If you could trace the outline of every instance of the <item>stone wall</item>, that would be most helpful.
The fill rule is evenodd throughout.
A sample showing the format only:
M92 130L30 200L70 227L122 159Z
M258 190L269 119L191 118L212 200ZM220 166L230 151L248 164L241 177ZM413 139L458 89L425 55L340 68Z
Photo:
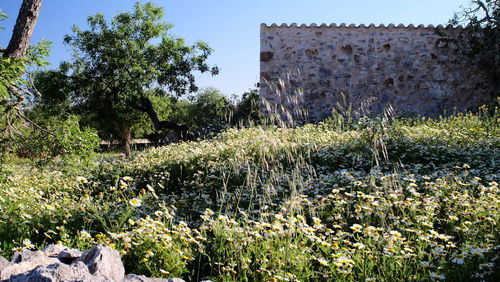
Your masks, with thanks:
M440 26L386 26L324 25L268 25L262 24L261 29L260 77L261 95L272 105L285 105L288 109L299 108L307 109L312 120L319 120L330 114L332 110L338 103L375 114L381 113L389 103L399 114L415 114L434 116L459 110L466 110L483 104L493 100L494 88L482 73L474 69L457 56L452 44L445 38L436 34L436 29L450 36L460 30L454 29L447 29Z

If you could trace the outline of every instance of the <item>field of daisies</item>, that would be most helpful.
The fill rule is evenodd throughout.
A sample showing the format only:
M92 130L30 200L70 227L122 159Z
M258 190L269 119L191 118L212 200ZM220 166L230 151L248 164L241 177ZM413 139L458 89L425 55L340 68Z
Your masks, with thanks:
M27 247L37 249L55 243L85 250L98 243L104 243L120 251L128 272L156 277L181 277L190 281L209 279L216 281L410 281L433 280L458 281L471 280L500 281L500 189L498 185L500 168L500 117L498 109L484 109L480 111L437 120L421 119L360 118L354 121L339 115L322 123L291 128L264 126L229 130L210 140L175 144L138 153L129 158L107 155L98 157L93 165L79 168L75 173L64 173L56 166L38 169L13 161L0 177L0 255L10 257L17 248Z

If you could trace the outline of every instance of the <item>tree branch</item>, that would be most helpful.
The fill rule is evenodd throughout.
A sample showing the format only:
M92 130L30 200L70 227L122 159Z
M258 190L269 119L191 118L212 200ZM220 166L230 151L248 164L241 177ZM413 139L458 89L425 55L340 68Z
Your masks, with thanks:
M27 73L28 79L27 81L32 92L33 90L33 95L36 97L41 97L41 93L38 90L34 84L34 79L33 81L32 73L28 72Z
M485 4L481 1L474 1L474 3L475 3L482 9L485 14L485 18L482 20L486 19L489 23L491 21L491 17L490 17L488 9Z
M36 123L25 116L21 111L22 110L16 109L16 111L17 115L27 122L31 124L33 126L41 131L54 137L58 140L57 136L53 133L42 127Z
M174 131L177 135L180 140L186 140L188 131L189 130L188 126L184 125L180 125L176 123L168 121L160 121L155 110L154 109L152 103L149 98L142 96L139 100L139 104L134 107L138 110L147 113L149 117L153 124L156 131L160 131L165 129L169 129Z

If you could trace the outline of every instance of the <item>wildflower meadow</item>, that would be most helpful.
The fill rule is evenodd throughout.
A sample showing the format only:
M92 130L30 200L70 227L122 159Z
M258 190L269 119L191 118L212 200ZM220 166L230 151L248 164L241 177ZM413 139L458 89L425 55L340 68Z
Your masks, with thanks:
M13 157L0 177L0 254L8 258L18 248L40 249L49 244L59 244L84 250L99 243L107 244L121 253L127 272L157 277L181 277L190 281L209 279L216 281L439 281L499 281L500 230L498 226L500 215L499 161L500 151L500 117L498 109L481 108L478 112L437 119L367 118L348 120L340 114L320 123L293 127L261 126L227 130L214 138L202 141L181 143L145 150L127 158L111 154L100 154L90 165L62 173L64 163L56 163L46 168L31 168Z

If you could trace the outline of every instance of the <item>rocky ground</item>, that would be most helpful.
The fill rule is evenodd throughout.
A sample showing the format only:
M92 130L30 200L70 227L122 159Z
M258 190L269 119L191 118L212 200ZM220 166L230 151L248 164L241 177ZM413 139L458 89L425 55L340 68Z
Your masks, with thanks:
M129 274L125 276L125 269L118 252L104 245L98 245L84 252L75 249L71 249L61 245L50 245L40 251L33 251L25 248L14 254L11 262L0 256L0 281L67 281L118 282L180 282L185 281L179 278L162 279L158 278L150 278L133 274Z

